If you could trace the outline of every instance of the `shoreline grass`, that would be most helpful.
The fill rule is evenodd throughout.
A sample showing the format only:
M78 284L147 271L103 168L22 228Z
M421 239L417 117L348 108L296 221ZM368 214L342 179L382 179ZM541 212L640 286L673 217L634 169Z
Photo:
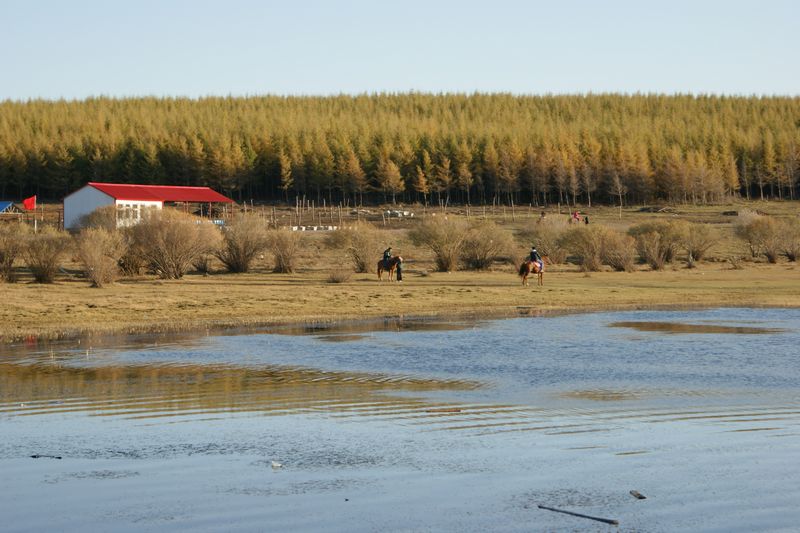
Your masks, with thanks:
M631 273L603 271L588 275L566 266L555 267L546 274L544 287L522 287L512 269L485 272L407 273L403 284L379 282L370 274L355 274L345 283L329 284L327 271L309 271L285 275L261 273L191 276L175 281L147 280L123 281L105 289L87 289L85 281L64 281L49 285L11 283L4 286L5 305L0 311L0 344L35 339L68 339L82 336L258 328L305 323L329 323L391 317L497 317L569 312L592 312L610 310L721 307L800 307L800 270L793 264L766 265L750 264L745 270L735 270L722 263L705 263L694 269L679 268L658 272L641 269Z

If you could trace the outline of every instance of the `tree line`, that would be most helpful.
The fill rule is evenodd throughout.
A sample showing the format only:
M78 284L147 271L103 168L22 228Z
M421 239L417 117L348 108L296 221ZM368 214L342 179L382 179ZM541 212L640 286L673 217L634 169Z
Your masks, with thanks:
M800 97L758 97L700 95L622 95L618 94L527 96L504 94L433 94L411 93L316 97L102 98L73 101L0 101L0 198L22 198L36 193L41 199L58 200L90 181L210 186L238 200L292 201L298 196L322 204L387 202L561 204L712 203L734 196L765 199L796 198L800 192Z

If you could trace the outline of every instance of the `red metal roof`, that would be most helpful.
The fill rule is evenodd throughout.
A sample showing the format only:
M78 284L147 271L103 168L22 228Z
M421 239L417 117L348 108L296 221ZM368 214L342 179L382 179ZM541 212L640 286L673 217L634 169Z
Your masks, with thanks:
M207 187L170 186L154 185L120 184L89 182L89 185L118 200L149 201L202 203L232 203L234 201Z

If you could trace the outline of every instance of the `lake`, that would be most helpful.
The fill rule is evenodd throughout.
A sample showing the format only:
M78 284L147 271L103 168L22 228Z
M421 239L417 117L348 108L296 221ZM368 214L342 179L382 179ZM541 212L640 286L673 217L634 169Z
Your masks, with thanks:
M0 511L3 531L184 531L441 531L609 530L615 526L543 509L539 505L618 521L620 531L797 531L800 496L800 310L730 308L692 311L645 311L523 317L500 320L390 320L340 325L297 326L254 332L113 337L56 343L29 343L0 349Z

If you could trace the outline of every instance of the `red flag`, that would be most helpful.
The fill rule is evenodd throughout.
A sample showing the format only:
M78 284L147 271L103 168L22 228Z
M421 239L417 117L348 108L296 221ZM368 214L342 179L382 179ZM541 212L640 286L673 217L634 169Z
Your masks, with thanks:
M27 198L23 200L23 206L25 210L35 210L36 206L36 200L37 198L35 194L34 196Z

